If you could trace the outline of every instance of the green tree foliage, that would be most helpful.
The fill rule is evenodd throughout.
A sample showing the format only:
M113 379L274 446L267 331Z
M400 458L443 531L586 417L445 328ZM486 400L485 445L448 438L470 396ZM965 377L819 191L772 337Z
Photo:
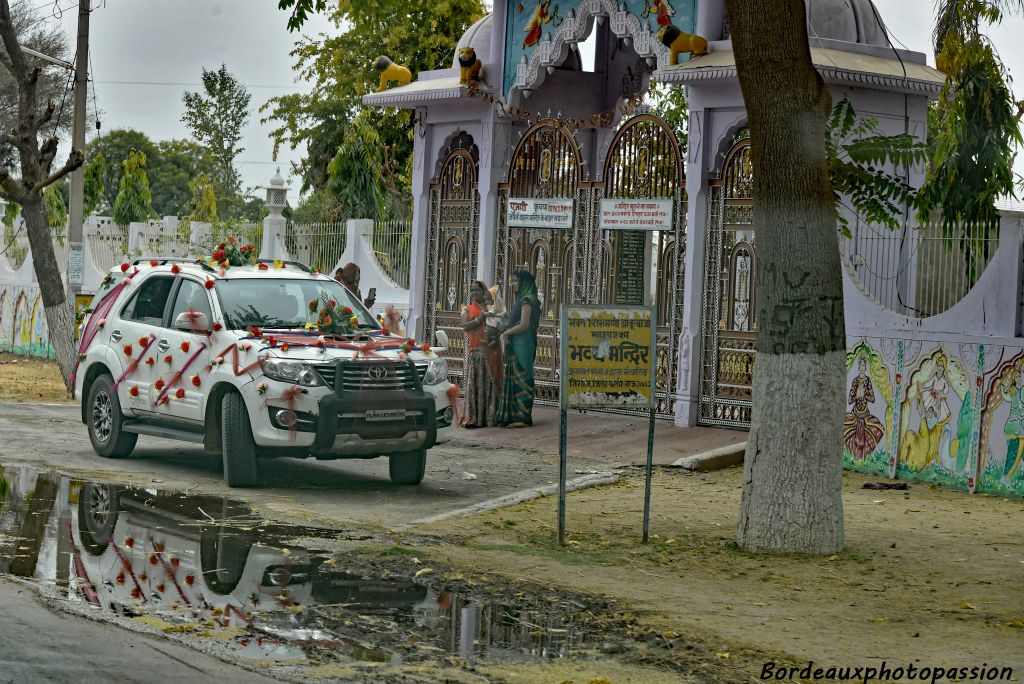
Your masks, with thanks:
M84 169L84 199L83 212L86 217L94 213L101 206L105 189L107 167L106 160L100 152L87 162Z
M847 218L841 209L845 208L867 222L896 229L904 223L907 211L915 212L919 205L918 192L902 179L911 168L924 163L927 158L927 146L908 134L890 136L880 134L877 119L872 117L858 120L852 104L844 97L834 107L828 123L826 149L829 168L841 229L845 237L851 237Z
M378 55L385 55L415 73L451 66L455 44L468 27L485 13L480 0L411 0L371 0L367 2L340 0L330 5L329 17L339 29L339 35L301 38L292 52L297 79L314 84L313 91L272 98L261 109L267 121L274 121L275 151L287 143L292 150L304 146L307 154L299 169L303 179L302 190L330 192L340 184L332 179L327 167L334 162L344 141L359 141L362 134L348 130L358 116L372 124L383 148L380 181L388 210L399 216L408 214L410 172L413 146L411 111L373 109L361 114L360 97L376 89L380 76L371 64ZM282 0L282 9L294 8L291 25L298 27L310 11L327 11L327 2ZM338 206L326 196L310 204L332 212Z
M329 181L327 187L338 205L338 212L341 217L361 217L377 219L384 215L385 203L382 175L382 141L369 116L358 116L347 129L337 153L328 166Z
M648 97L654 111L667 121L675 133L681 149L684 153L687 148L688 138L689 111L685 88L659 83L652 82Z
M188 127L196 141L205 146L215 160L214 184L222 203L221 215L231 215L227 206L234 206L240 190L239 176L234 164L237 157L245 149L240 146L243 130L248 120L251 96L240 82L222 64L217 71L202 69L203 92L186 92L183 97L185 112L181 119Z
M98 163L97 158L102 159L104 183L100 212L112 212L121 184L121 178L125 162L133 151L143 154L150 164L159 157L157 146L143 132L127 129L115 129L93 140L88 146L87 163Z
M47 216L50 227L63 231L67 224L68 214L68 209L60 188L57 184L53 184L46 187L43 192L45 202L47 211Z
M104 180L100 203L93 210L111 213L119 188L124 162L133 150L144 153L147 160L147 174L150 180L154 211L160 216L186 216L191 210L192 195L189 184L196 175L203 173L213 176L215 163L206 148L190 140L177 139L155 142L142 133L134 130L116 129L96 139L89 145L88 156L90 166L97 157L101 157L102 176Z
M187 216L191 220L212 223L218 219L218 215L216 195L212 180L208 174L202 172L188 184L192 195L192 212Z
M144 221L156 216L152 206L152 196L146 171L146 157L144 153L132 151L124 163L117 196L113 208L113 219L119 225L126 225L132 222Z
M932 212L940 212L944 237L959 241L964 252L968 275L974 272L977 259L989 243L984 238L999 227L995 201L1000 196L1015 195L1013 167L1014 150L1024 142L1019 128L1024 103L1016 103L1008 84L1010 77L982 27L999 23L1007 11L1024 11L1024 0L941 0L937 6L938 12L934 37L937 66L948 75L945 88L929 118L933 155L925 184L921 190L921 217L926 220ZM972 223L975 229L964 229Z

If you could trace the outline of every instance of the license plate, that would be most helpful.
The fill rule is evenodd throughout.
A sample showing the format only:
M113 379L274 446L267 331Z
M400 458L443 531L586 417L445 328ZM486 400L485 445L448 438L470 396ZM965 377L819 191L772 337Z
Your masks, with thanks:
M407 415L405 409L382 409L380 410L369 410L365 412L365 421L385 421L404 420Z

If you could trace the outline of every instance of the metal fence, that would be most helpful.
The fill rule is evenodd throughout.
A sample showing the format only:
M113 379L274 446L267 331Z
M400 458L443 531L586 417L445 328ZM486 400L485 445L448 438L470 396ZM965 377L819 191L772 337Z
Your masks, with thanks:
M406 221L390 220L388 221L375 221L373 235L373 246L378 262L388 275L402 288L408 289L410 284L412 227L411 223Z
M253 245L253 254L258 255L262 247L263 231L263 226L261 222L241 222L225 221L215 223L210 226L208 234L194 235L192 239L200 246L202 255L210 255L217 245L228 241L228 237L234 237L239 245Z
M326 273L331 273L337 266L346 248L347 238L346 225L344 221L335 223L288 224L286 228L286 249L291 257L312 267L318 267Z
M905 227L894 231L884 227L861 224L854 227L852 238L840 238L843 255L864 289L884 307L908 316L923 318L940 314L958 303L975 284L993 257L998 246L998 227L989 231L983 225L967 224L957 226L953 235L945 235L940 223L933 223L915 228Z

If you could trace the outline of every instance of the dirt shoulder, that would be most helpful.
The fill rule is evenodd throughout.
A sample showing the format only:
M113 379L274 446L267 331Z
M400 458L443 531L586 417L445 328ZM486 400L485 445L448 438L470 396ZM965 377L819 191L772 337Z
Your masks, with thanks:
M52 360L39 359L7 353L0 353L0 402L37 403L75 403L68 393L56 363Z
M643 479L633 475L618 484L571 493L568 503L568 547L555 547L555 499L546 498L468 518L442 521L418 532L441 535L448 543L423 550L431 557L469 572L493 574L513 582L536 581L582 593L613 598L649 627L704 655L703 667L756 677L770 653L787 653L793 665L878 666L884 661L903 665L957 667L985 664L1014 667L1014 681L1021 681L1024 659L1024 501L1002 499L911 483L909 492L862 490L869 477L854 473L845 474L846 549L832 558L762 556L737 550L733 539L743 472L735 469L700 475L669 469L655 473L650 545L640 544Z

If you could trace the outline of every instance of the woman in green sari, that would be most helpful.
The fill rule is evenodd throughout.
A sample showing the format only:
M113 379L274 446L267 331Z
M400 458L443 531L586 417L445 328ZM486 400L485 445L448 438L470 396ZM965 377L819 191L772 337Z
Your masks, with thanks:
M534 367L537 345L537 338L541 309L535 277L528 272L522 270L516 274L513 284L515 295L515 305L508 321L513 325L505 331L505 372L496 417L497 424L509 427L524 427L532 425L532 409L535 391L534 384Z

